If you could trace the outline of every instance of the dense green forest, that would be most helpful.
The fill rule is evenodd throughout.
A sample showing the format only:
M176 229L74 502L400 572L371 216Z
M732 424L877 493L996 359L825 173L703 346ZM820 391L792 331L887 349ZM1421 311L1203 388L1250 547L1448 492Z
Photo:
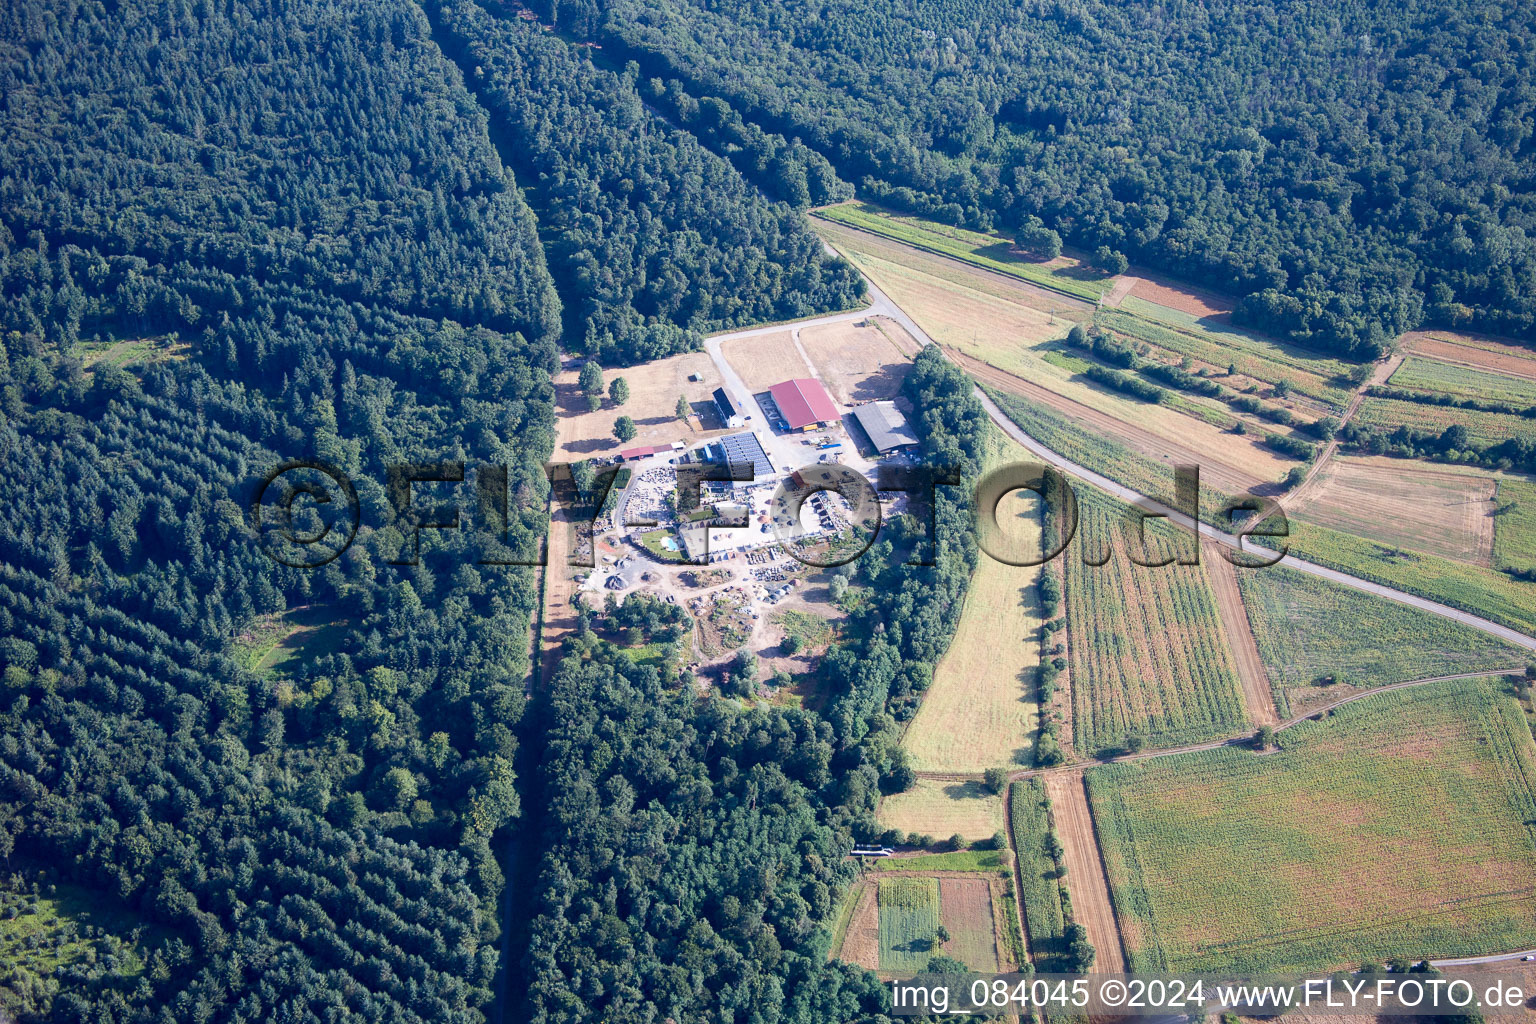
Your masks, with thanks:
M503 847L523 805L516 776L535 589L530 569L482 563L541 534L563 303L545 261L571 266L562 228L544 234L492 141L491 121L414 3L118 2L10 4L0 21L0 515L0 864L39 887L80 893L140 927L114 939L118 954L41 973L14 966L0 982L0 1012L29 1021L313 1020L474 1021L484 1019L498 967ZM642 269L582 308L614 324L656 267L721 268L687 307L648 310L689 345L701 326L849 304L859 287L848 267L826 258L801 220L758 197L726 162L660 129L626 164L628 178L677 197L632 215L641 228L603 233L603 259ZM344 556L315 572L270 560L248 526L248 502L264 473L287 458L321 458L352 477L364 526ZM507 465L507 513L434 535L412 566L384 486L391 463L441 460ZM626 86L574 58L543 55L539 73L575 91L561 116L578 118L580 103L626 110ZM583 184L561 200L566 218L600 224L637 208ZM639 358L641 330L611 341L613 358ZM501 141L541 130L499 112ZM528 137L517 144L551 162L566 159ZM271 655L282 642L299 645L278 667Z
M699 104L722 101L743 121L803 142L874 199L954 223L1016 231L1036 217L1087 252L1100 246L1219 289L1248 295L1239 312L1250 323L1322 349L1364 358L1420 322L1468 326L1536 340L1536 208L1533 204L1536 33L1525 5L1508 0L1397 4L1171 3L858 0L564 0L536 5L564 31L601 41L613 59L633 59L660 90L688 93Z
M863 598L846 632L855 638L829 655L827 715L696 693L691 677L663 678L587 628L569 642L545 709L547 744L540 757L544 835L525 974L528 990L524 1018L535 1024L589 1020L625 1024L663 1020L725 1022L746 1019L801 1024L880 1021L890 993L865 971L828 960L830 916L856 870L845 857L852 844L883 838L874 814L880 792L906 789L914 780L898 741L897 716L908 717L950 639L977 556L964 486L939 488L931 538L909 515L896 518L858 563L851 582ZM917 427L932 458L973 482L987 421L968 378L932 348L921 352L903 387L923 414ZM607 615L633 646L667 635L665 615Z
M863 284L849 264L827 253L803 216L762 199L732 166L645 108L632 70L619 74L596 67L583 53L526 21L493 16L469 0L443 0L433 8L443 42L459 59L505 135L508 158L529 190L566 308L566 349L589 352L606 362L633 363L698 347L705 331L853 306L862 297Z

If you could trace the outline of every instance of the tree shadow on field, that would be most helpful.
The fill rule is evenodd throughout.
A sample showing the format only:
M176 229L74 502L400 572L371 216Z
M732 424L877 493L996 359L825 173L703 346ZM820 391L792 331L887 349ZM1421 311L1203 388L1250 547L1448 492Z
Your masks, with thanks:
M991 795L980 781L971 780L962 783L958 782L945 785L943 791L946 796L953 800L970 799L984 799Z

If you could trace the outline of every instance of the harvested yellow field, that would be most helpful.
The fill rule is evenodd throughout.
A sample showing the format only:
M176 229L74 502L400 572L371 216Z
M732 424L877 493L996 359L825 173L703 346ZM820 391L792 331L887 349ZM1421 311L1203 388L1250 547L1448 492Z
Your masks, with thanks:
M1236 435L1220 425L1232 421L1231 411L1213 399L1180 394L1181 405L1208 410L1212 421L1167 406L1139 401L1091 383L1061 359L1059 342L1075 323L1091 319L1092 309L1084 304L1021 284L1003 284L992 275L962 267L944 259L885 239L874 239L817 221L817 229L825 235L941 345L1034 384L1050 396L1057 410L1070 415L1098 414L1108 420L1108 432L1129 444L1150 434L1176 452L1196 451L1199 462L1227 481L1226 490L1244 490L1281 479L1296 463L1262 445L1256 434Z
M894 399L911 364L904 352L915 351L917 344L900 325L886 318L871 318L805 328L800 331L801 344L827 389L840 404L853 405L871 401Z
M1002 563L983 553L971 584L953 642L935 670L934 679L902 741L917 770L971 773L1029 763L1038 717L1035 673L1038 663L1041 620L1037 589L1039 567L1018 567ZM1039 500L1032 492L1018 491L1004 497L997 508L1002 540L1031 553L1039 551ZM1024 462L1023 450L1010 442L1003 457Z
M1480 565L1490 565L1493 544L1496 477L1476 468L1441 465L1429 466L1407 460L1383 457L1335 457L1323 466L1302 500L1291 508L1292 515L1391 547L1402 547Z
M755 393L765 391L770 387L785 380L812 376L811 371L795 346L792 329L786 327L783 331L734 339L721 345L721 352L746 385Z
M969 841L989 838L1003 828L1003 812L1001 799L985 789L981 783L920 779L909 791L885 797L881 803L878 817L881 825L911 834L927 835L940 840L957 834Z
M633 446L662 444L680 440L690 443L699 438L714 436L720 431L699 431L700 420L693 415L686 424L675 415L678 396L682 396L695 406L711 402L711 393L722 381L707 353L693 351L629 367L604 369L605 388L616 377L624 377L630 388L630 398L623 406L616 406L604 396L602 407L596 412L589 411L586 397L579 391L577 370L564 370L555 376L557 427L556 461L573 461ZM613 434L614 421L623 414L633 418L639 431L635 440L621 444ZM690 374L702 377L698 382L688 380Z

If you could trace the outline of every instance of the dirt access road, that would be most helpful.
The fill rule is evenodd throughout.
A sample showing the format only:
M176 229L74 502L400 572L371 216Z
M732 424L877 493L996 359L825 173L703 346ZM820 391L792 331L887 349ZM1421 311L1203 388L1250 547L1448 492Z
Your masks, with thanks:
M1238 585L1235 568L1213 544L1202 543L1202 561L1205 565L1217 608L1242 687L1249 718L1255 726L1276 725L1279 721L1268 676L1260 656Z
M1107 881L1107 876L1098 844L1081 769L1048 776L1045 783L1057 832L1063 845L1067 887L1071 897L1073 921L1083 925L1096 952L1092 970L1096 973L1125 973L1125 962Z

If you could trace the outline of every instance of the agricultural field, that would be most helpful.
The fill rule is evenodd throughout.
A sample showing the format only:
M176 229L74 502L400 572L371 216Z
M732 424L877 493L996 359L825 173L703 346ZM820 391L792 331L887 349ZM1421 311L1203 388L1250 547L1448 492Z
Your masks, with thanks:
M1000 235L983 233L886 210L869 203L853 202L815 210L815 216L849 227L877 234L912 247L1065 293L1080 299L1095 301L1110 289L1112 279L1069 256L1062 256L1046 261L1033 260L1016 250L1011 239Z
M721 352L749 389L755 393L766 391L772 386L786 380L811 376L811 370L794 342L794 328L788 328L767 334L738 338L722 343Z
M986 877L943 876L939 880L940 920L951 937L941 945L942 952L977 971L994 972L999 968L998 960L992 882Z
M1495 496L1494 533L1492 561L1495 568L1529 571L1536 567L1536 481L1508 476L1499 479Z
M1131 308L1141 304L1152 308L1159 318L1170 314L1193 321L1198 320L1208 323L1224 321L1232 313L1233 303L1230 298L1137 268L1132 268L1136 275L1129 293L1115 306Z
M1130 562L1121 523L1122 505L1096 489L1078 486L1080 520L1077 537L1060 558L1064 571L1064 604L1075 745L1080 754L1121 747L1133 735L1150 746L1169 746L1229 735L1248 726L1240 686L1208 582L1200 565L1138 566ZM1149 550L1138 554L1144 560L1195 556L1194 539L1160 519L1145 522ZM1106 558L1102 566L1084 563Z
M580 392L577 369L564 369L554 377L555 389L557 443L553 460L572 462L595 455L613 454L624 448L684 441L690 443L719 434L718 430L702 430L697 410L711 411L708 423L714 424L711 393L722 381L707 353L690 352L631 366L604 369L604 388L616 377L623 376L630 389L630 397L623 406L616 406L605 394L599 411L589 411L587 397ZM614 423L621 414L633 418L638 432L633 441L620 443L614 435ZM684 396L696 411L686 424L676 416L677 399ZM699 381L688 380L694 375L701 377Z
M1002 852L997 850L966 849L943 853L923 854L877 861L874 866L875 871L894 872L975 872L1007 877L1009 869L1004 865Z
M910 365L907 353L917 350L918 344L898 323L886 318L872 318L860 321L849 321L804 328L799 331L800 342L823 383L836 401L849 406L866 402L896 398Z
M1496 374L1536 379L1536 350L1488 337L1436 330L1405 333L1400 342L1404 351L1442 362L1464 366Z
M1012 911L1008 881L995 872L945 871L941 874L918 874L915 869L898 874L881 874L862 888L875 893L877 968L885 974L922 971L932 957L943 954L967 964L973 971L994 972L1001 968L999 949L1009 959L1015 938L998 915ZM869 911L862 906L862 895L855 907L839 956L851 962L863 962ZM941 941L937 930L942 926L950 937Z
M988 768L1030 764L1039 711L1035 683L1042 620L1037 589L1040 567L1016 567L996 560L983 551L972 579L958 627L947 652L935 668L933 680L901 741L917 770L978 773ZM1039 499L1031 492L1015 491L998 503L999 543L1034 557L1039 551ZM1025 451L1009 441L997 459L1025 461Z
M1536 751L1522 710L1498 681L1463 680L1373 695L1285 731L1281 751L1265 757L1235 746L1091 769L1087 777L1119 920L1133 971L1275 971L1328 969L1397 956L1457 956L1536 946ZM1435 794L1433 813L1425 813L1423 794Z
M1434 394L1443 394L1482 401L1518 404L1536 404L1536 379L1517 377L1410 355L1387 381L1391 386Z
M882 797L878 817L880 825L912 835L927 835L939 840L958 834L968 842L987 839L1003 829L1003 812L1000 799L976 781L951 781L920 779L907 791Z
M1378 542L1479 565L1490 565L1496 524L1494 495L1497 479L1489 472L1472 467L1421 463L1394 457L1333 457L1321 467L1304 493L1286 507L1292 516Z
M1144 494L1172 500L1174 492L1174 460L1149 457L1114 440L1091 432L1042 402L1034 401L989 383L988 379L973 372L985 393L1011 421L1036 440L1073 462ZM1207 476L1202 474L1203 513L1208 517L1216 511L1225 496L1208 482Z
M1067 921L1058 864L1050 849L1050 807L1043 783L1038 777L1012 783L1009 794L1013 844L1023 889L1020 894L1030 951L1036 970L1044 972L1065 969L1067 952L1064 940Z
M1317 404L1339 410L1347 406L1353 386L1347 377L1355 366L1337 359L1312 354L1295 346L1250 334L1226 324L1213 324L1206 320L1132 297L1123 302L1120 310L1100 310L1097 319L1100 326L1194 361L1194 369L1202 366L1222 373L1219 382L1241 392L1252 383L1265 391L1282 381L1296 393L1312 398ZM1235 365L1238 372L1235 378L1226 378L1226 370Z
M903 244L817 222L818 230L909 314L971 374L990 386L1004 388L1051 407L1074 422L1074 429L1110 438L1151 458L1201 464L1213 485L1232 494L1280 480L1295 462L1263 445L1261 433L1235 434L1228 429L1235 419L1227 405L1213 398L1177 393L1165 404L1150 404L1090 381L1071 363L1063 364L1060 342L1075 323L1093 319L1093 308L1074 299L998 278ZM1220 335L1209 335L1218 346Z
M1531 586L1493 569L1390 546L1302 520L1289 520L1289 535L1282 540L1288 551L1301 558L1344 571L1353 575L1459 608L1528 633L1536 632L1536 593Z
M877 893L879 940L879 969L888 972L919 972L939 952L936 933L940 923L940 890L938 877L879 877Z
M1459 424L1465 427L1471 440L1479 446L1493 445L1516 436L1536 439L1536 421L1518 415L1457 408L1367 395L1361 403L1352 422L1375 432L1386 434L1400 427L1437 434L1453 424Z
M1279 566L1236 572L1258 649L1273 686L1276 703L1282 716L1301 715L1359 690L1416 679L1478 671L1499 671L1524 666L1528 653L1490 635L1433 614ZM1327 677L1334 682L1319 685Z

